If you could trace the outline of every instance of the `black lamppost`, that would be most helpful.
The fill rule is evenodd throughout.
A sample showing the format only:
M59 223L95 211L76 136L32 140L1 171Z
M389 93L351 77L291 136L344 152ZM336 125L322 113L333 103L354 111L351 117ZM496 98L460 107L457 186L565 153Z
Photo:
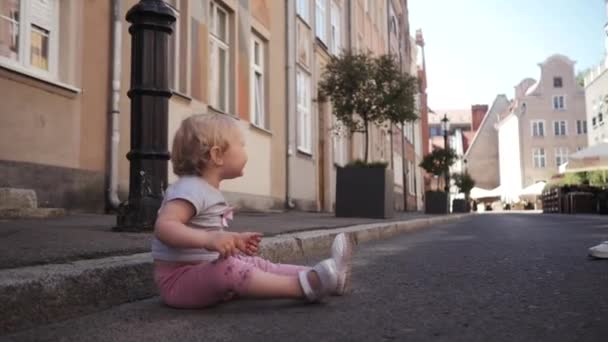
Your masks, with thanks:
M448 140L449 129L450 127L449 120L447 117L447 113L446 113L441 121L441 124L444 136L444 147L446 151L449 149ZM449 188L450 190L449 181L450 183L449 174L449 167L448 165L445 171L445 190L446 194L449 194Z
M172 93L169 88L169 41L176 18L174 11L167 3L161 0L141 0L128 11L126 18L131 24L129 31L132 37L131 66L131 83L128 95L131 100L131 131L130 150L127 155L130 162L129 187L129 199L120 205L117 218L117 225L113 230L124 231L139 231L152 229L167 185L167 172L169 156L168 145L168 103Z

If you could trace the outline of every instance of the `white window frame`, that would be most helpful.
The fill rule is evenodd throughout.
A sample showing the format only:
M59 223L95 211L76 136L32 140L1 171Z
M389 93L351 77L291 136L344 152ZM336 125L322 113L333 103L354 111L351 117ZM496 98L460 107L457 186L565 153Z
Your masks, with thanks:
M332 0L331 2L330 9L331 24L330 27L330 43L329 50L331 54L337 55L341 52L342 46L342 14L341 9L336 2Z
M544 148L534 148L532 151L533 162L534 168L546 168L546 154Z
M334 164L343 167L348 163L347 156L348 154L346 142L346 127L334 116L332 116L333 128L333 142Z
M184 75L186 78L185 89L180 89L182 81L180 71L180 67L182 64L181 57L182 41L182 35L187 34L187 32L182 32L181 25L182 20L188 20L188 18L181 15L182 8L181 7L181 0L174 0L169 1L169 5L175 9L176 13L176 21L174 25L174 31L170 39L170 53L172 53L172 57L174 62L172 66L173 77L170 80L170 87L173 92L187 96L190 94L190 82L187 75L189 74L188 69L189 62L187 56L184 62L186 69ZM186 23L186 27L190 27L189 23ZM186 38L186 43L188 40L186 36Z
M32 15L32 8L33 0L21 0L19 8L19 32L18 43L19 49L16 60L4 56L0 56L0 65L21 73L30 74L35 77L38 77L57 81L58 75L58 67L59 57L58 59L60 32L59 19L60 13L59 9L60 5L59 0L48 0L52 5L52 18L46 18L48 22L46 27L38 26L49 31L48 39L49 41L48 70L41 69L31 64L31 40L33 20ZM2 16L2 18L11 20L10 18Z
M556 147L555 150L555 156L556 166L558 167L563 164L569 161L569 152L567 147Z
M544 137L545 135L545 121L543 120L532 120L531 123L531 136L534 137ZM542 127L542 134L541 134L540 130L541 131L540 127Z
M265 102L266 90L265 61L266 54L265 51L266 43L259 36L252 32L251 45L251 84L250 82L251 113L253 122L256 126L267 129L266 114L266 100ZM256 93L256 86L258 82L258 76L261 83L260 85L259 94ZM258 63L256 63L256 43L259 47Z
M580 135L584 135L588 133L587 129L587 120L577 120L577 134Z
M315 34L323 43L327 44L327 25L326 21L327 17L327 0L315 0Z
M209 102L211 106L217 110L228 113L231 94L229 90L231 61L230 54L230 13L215 1L210 1L210 38L209 42L210 46L209 57L209 89L210 93ZM220 83L219 66L219 51L224 49L226 58L226 65L223 76L225 80L224 84L225 88L224 90L225 96L224 103L219 103L219 87ZM219 22L215 20L218 12L222 12L226 18L225 26L226 41L222 41L217 33Z
M296 98L297 120L297 127L298 131L297 140L297 147L299 151L312 155L312 110L310 93L311 94L311 76L299 67L296 72Z
M562 111L566 110L566 96L564 95L554 95L552 99L552 105L553 109L558 111ZM561 104L560 102L561 99Z
M300 18L307 23L310 23L310 0L297 0L296 5L296 11Z
M410 195L415 195L415 175L416 169L415 171L414 165L412 161L408 160L407 163L407 175L408 187L408 191Z
M567 136L568 134L567 121L565 120L555 120L553 122L554 136Z

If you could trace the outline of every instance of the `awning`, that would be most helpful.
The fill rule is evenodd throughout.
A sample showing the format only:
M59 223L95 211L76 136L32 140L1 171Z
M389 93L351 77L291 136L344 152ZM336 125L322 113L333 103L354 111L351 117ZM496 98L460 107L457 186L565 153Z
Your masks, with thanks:
M470 197L473 199L495 198L502 196L501 195L500 190L500 186L492 190L489 190L477 187L474 187L471 191Z
M565 166L565 168L560 168L560 172L580 172L602 170L608 170L608 143L604 142L587 148L570 155L568 163Z
M522 196L537 196L542 195L543 189L545 188L546 182L541 181L527 187L522 190L519 195Z

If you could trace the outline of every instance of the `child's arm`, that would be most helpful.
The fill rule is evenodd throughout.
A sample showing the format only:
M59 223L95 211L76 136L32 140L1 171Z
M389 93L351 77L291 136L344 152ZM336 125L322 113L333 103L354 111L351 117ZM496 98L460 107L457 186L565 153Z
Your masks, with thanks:
M167 202L161 209L158 215L155 225L155 236L161 241L166 244L176 248L204 248L213 251L217 251L224 257L236 255L237 251L235 237L233 234L216 231L210 232L198 229L189 228L186 224L196 212L194 208L188 201L178 199Z

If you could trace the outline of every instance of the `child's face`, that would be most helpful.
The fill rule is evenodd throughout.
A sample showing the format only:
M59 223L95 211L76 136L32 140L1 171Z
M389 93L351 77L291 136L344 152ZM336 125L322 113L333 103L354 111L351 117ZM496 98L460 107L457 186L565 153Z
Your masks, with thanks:
M248 159L245 149L245 143L244 138L239 129L235 128L231 135L231 137L228 149L224 152L224 164L222 168L222 179L231 179L243 176L243 171Z

